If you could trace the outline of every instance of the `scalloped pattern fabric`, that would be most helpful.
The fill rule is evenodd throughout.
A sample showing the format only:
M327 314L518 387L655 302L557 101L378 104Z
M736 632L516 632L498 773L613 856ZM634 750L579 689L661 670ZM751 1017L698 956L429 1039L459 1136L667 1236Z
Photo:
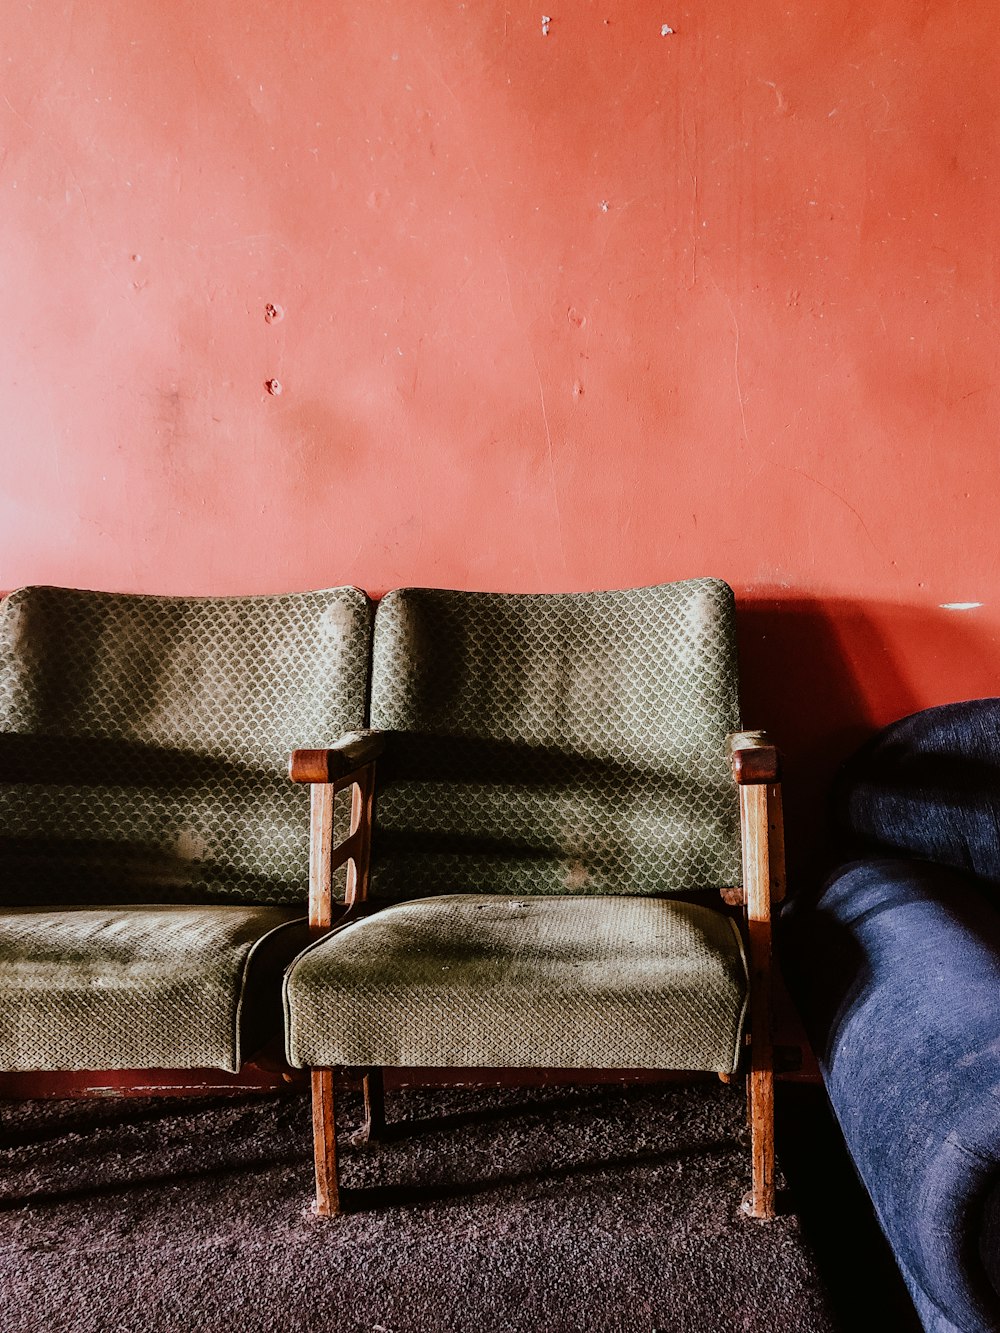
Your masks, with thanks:
M10 594L0 606L0 903L11 905L142 902L304 904L307 893L309 793L287 779L288 752L297 745L324 746L366 722L371 609L364 593L351 587L288 595L227 598L181 598L110 594L48 587L25 587Z
M698 579L630 590L575 594L494 594L408 588L391 591L377 605L373 652L372 725L393 732L380 765L371 895L395 901L453 890L529 894L661 894L732 885L741 882L738 800L726 752L726 735L740 727L733 591L719 579Z
M390 906L317 942L296 959L285 980L289 1061L296 1066L372 1065L451 1067L660 1068L729 1072L736 1069L745 1017L747 980L740 934L724 913L671 899L573 896L529 898L494 895L454 894Z
M308 935L288 909L269 907L97 907L8 909L0 914L0 1069L7 1071L212 1067L234 1071L279 1024L281 967Z

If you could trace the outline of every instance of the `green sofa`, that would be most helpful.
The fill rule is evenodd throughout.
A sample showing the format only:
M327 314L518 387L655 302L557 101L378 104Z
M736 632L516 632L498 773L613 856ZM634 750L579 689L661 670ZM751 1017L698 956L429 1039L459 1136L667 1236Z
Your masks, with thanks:
M333 1109L333 1070L347 1066L362 1071L371 1128L380 1126L384 1067L692 1070L747 1075L752 1146L749 1215L774 1215L770 1002L770 904L782 895L782 837L777 755L762 733L740 731L732 591L721 580L699 579L655 587L581 594L486 594L410 588L388 592L376 609L353 587L279 597L203 599L127 596L38 587L12 592L0 609L0 1071L217 1067L233 1071L283 1026L289 1064L312 1071L318 1213L339 1208ZM338 792L351 792L350 810L339 817Z

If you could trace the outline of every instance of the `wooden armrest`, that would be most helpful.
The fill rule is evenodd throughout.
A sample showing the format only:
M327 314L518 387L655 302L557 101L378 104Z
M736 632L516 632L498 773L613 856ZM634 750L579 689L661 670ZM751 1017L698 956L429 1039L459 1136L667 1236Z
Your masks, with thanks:
M297 749L290 755L289 774L291 780L300 783L331 783L370 764L382 753L385 744L384 733L377 730L366 730L348 733L327 749Z
M780 759L778 750L770 741L765 731L744 731L731 734L728 739L734 781L740 785L774 784L780 780Z
M748 906L751 918L770 915L770 904L779 903L785 897L785 858L779 752L764 731L743 731L730 734L728 741L734 779L739 789L744 868L744 884L741 889L724 892L725 901L736 904L742 899ZM751 880L758 886L760 897L751 887Z

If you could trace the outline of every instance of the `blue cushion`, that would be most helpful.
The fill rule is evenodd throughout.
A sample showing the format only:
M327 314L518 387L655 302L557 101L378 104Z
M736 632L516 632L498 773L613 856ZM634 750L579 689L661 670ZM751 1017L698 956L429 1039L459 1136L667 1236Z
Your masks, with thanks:
M888 726L844 767L835 801L840 822L861 851L895 851L971 872L1000 886L1000 698L985 698L927 709Z

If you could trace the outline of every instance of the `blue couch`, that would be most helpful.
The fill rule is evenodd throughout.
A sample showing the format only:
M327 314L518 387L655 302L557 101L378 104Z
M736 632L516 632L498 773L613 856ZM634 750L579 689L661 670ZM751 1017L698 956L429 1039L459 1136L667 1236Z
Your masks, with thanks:
M834 798L838 843L852 858L839 866L817 893L800 895L786 908L780 935L783 968L808 1030L845 1140L927 1333L994 1333L1000 1329L1000 699L982 699L923 711L886 728L844 767Z

